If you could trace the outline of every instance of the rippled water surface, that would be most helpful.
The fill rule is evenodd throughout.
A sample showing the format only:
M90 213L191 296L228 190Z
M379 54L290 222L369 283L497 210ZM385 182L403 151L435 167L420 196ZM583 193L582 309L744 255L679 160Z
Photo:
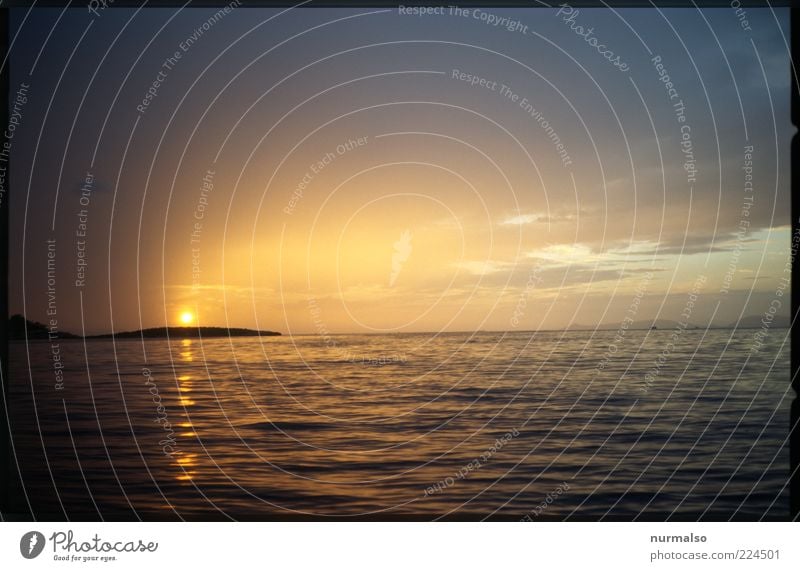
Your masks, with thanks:
M753 331L686 330L657 366L672 331L629 331L623 343L610 349L615 332L575 332L314 336L193 340L60 341L65 366L63 390L56 390L49 343L12 344L12 429L24 487L13 495L19 511L33 509L38 518L247 519L304 516L521 518L548 519L785 518L787 513L789 358L787 331L774 330L759 353L749 354Z

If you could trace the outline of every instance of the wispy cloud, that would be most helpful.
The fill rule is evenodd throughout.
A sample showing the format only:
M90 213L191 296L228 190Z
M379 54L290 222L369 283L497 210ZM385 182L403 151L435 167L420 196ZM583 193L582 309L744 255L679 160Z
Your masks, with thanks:
M393 243L394 250L391 261L391 270L389 282L390 288L394 285L402 269L403 265L408 259L412 250L412 234L410 230L406 229L401 234L399 239Z
M509 262L487 261L462 261L455 264L459 269L465 270L473 275L480 276L487 275L511 269L513 268L514 264Z
M530 224L535 222L539 219L538 215L532 214L522 214L507 219L502 222L503 225L523 225Z

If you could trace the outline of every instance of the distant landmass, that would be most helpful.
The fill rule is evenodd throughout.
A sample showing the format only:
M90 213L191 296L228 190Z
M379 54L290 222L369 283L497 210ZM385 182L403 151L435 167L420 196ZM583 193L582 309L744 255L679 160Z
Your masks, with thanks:
M729 324L728 328L752 329L761 328L764 326L762 322L764 315L750 315L752 316L747 316L736 322ZM769 326L771 328L789 328L791 325L791 321L789 317L775 315Z
M695 324L689 323L687 329L759 329L763 327L762 320L764 315L749 315L736 322L725 324ZM664 330L674 330L681 326L677 321L662 319L655 320L641 320L628 324L627 330L645 330L649 329ZM567 329L581 331L586 330L616 330L620 328L621 322L610 322L595 326L591 326L576 324ZM776 315L769 324L769 328L789 328L791 323L788 317Z
M626 329L633 330L662 329L668 330L677 328L679 325L677 321L662 319L656 320L645 320L635 321L627 325ZM616 330L620 328L622 322L608 322L596 326L592 326L576 324L568 328L570 330ZM688 329L693 329L700 327L689 323Z
M181 338L230 337L261 336L281 336L279 332L256 330L241 328L209 327L159 327L140 330L104 334L98 335L86 336L87 339L116 338L158 338L177 337Z
M256 330L241 328L209 327L158 327L139 330L86 336L85 339L126 338L195 338L263 336L281 336L279 332ZM83 337L68 332L59 330L52 332L47 325L38 322L27 320L24 316L16 314L9 319L8 336L10 340L63 339L79 339Z
M8 324L8 336L10 340L41 339L47 339L51 338L51 329L46 325L38 322L26 320L23 316L18 314L10 317ZM65 331L56 331L52 333L52 338L71 339L76 339L81 337Z
M280 336L280 332L242 328L210 327L158 327L139 330L93 335L87 335L85 339L136 338L204 338L227 337L257 337ZM58 330L51 336L50 328L44 324L26 319L21 315L14 315L9 319L8 336L9 340L33 340L54 338L65 339L80 339L84 337L65 331ZM697 329L759 329L765 326L762 323L763 315L750 315L736 322L725 325L713 325L689 324L687 330ZM673 330L679 327L679 322L665 319L641 320L628 324L627 330ZM575 324L565 329L571 331L615 330L620 328L621 322L608 322L596 326ZM769 328L776 329L789 328L791 324L790 319L784 316L775 316L769 324Z

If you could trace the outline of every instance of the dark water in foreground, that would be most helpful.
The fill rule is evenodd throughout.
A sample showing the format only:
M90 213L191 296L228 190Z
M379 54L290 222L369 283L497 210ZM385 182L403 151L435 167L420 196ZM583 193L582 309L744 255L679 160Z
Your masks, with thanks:
M753 331L685 331L658 370L654 367L672 331L631 331L609 358L613 332L483 333L475 334L355 336L240 339L116 341L60 341L61 356L66 365L63 390L57 392L48 342L12 345L12 431L26 489L13 494L18 512L32 507L38 518L247 519L301 516L522 518L541 519L782 519L787 517L789 378L788 330L772 330L760 352L746 362Z

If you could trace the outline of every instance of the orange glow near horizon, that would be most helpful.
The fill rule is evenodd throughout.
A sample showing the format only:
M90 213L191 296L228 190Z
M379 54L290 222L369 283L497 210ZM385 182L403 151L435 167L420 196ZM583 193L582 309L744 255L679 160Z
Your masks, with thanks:
M185 311L180 314L180 315L179 319L183 325L191 325L194 320L194 314L189 311Z

